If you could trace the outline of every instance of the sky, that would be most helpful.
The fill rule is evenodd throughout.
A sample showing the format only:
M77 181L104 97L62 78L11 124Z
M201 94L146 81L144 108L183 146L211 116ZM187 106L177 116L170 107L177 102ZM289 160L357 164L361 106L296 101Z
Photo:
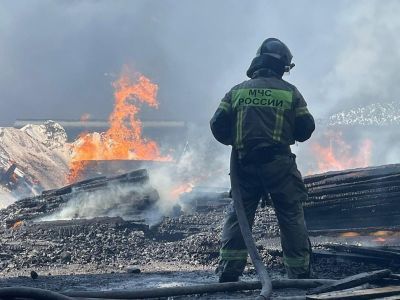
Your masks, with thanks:
M234 85L246 79L245 73L261 42L268 37L277 37L286 43L293 53L296 66L285 79L296 85L306 99L311 112L318 118L324 118L335 112L372 103L394 101L400 92L398 65L400 58L400 19L397 14L400 9L400 0L337 0L333 1L303 0L296 1L238 0L140 0L128 1L4 0L0 2L0 125L10 125L17 119L78 119L87 112L95 119L106 119L113 107L112 82L126 64L158 83L159 110L143 108L141 119L185 120L207 123L224 94Z

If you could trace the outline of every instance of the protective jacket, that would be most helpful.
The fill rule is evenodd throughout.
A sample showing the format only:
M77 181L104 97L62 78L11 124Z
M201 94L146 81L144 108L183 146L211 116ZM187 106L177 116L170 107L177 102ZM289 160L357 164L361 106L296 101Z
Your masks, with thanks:
M226 145L232 145L238 152L240 157L258 147L283 146L293 145L297 141L302 142L309 139L315 128L314 120L307 108L307 103L296 87L282 79L280 75L270 69L260 69L253 73L252 78L235 86L225 95L210 122L211 129L214 136L218 141Z

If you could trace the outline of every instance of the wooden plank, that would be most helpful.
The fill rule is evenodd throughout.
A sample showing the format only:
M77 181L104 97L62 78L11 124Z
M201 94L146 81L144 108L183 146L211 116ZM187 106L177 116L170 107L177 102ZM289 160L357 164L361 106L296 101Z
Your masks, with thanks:
M325 285L312 290L309 294L317 294L346 289L355 287L381 278L388 277L392 272L388 269L384 269L382 270L374 271L370 272L366 272L347 277L337 281L333 284Z
M400 291L400 286L391 286L387 287L368 289L353 291L340 291L325 293L317 295L307 295L305 300L325 300L346 299L375 299L384 297L389 296L393 296L397 295L397 298L391 298L394 299L399 299Z
M390 276L390 278L400 280L400 274L390 274L389 278Z
M390 187L399 185L398 175L395 179L391 180L387 178L377 179L375 181L368 183L359 182L349 183L341 185L337 185L323 186L316 188L308 190L310 196L320 196L341 193L349 193L357 191L365 190L367 191L375 188Z
M360 235L368 235L374 232L382 230L389 231L400 231L400 227L398 226L373 226L369 227L349 227L342 229L326 229L318 230L308 229L309 234L313 236L317 236L324 235L334 237L336 237L341 234L349 232L355 232L359 234ZM374 248L385 250L391 250L389 251L400 253L400 248L392 246L377 246Z
M313 250L313 257L317 259L320 258L335 258L336 260L357 261L373 263L375 263L383 265L389 265L391 261L383 257L375 256L371 256L359 254L350 253L346 252L328 251L324 250L319 250L315 249L317 250Z
M400 253L392 251L389 249L384 250L371 247L367 247L351 245L346 245L332 244L326 246L337 251L347 251L351 253L359 254L364 255L373 256L390 259L391 260L395 260L399 261L400 259Z

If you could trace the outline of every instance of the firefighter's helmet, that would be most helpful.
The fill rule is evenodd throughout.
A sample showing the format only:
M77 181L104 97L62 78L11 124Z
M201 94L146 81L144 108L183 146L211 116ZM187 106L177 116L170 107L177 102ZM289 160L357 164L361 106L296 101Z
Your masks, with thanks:
M272 56L273 57L277 59L284 65L285 69L285 71L289 71L290 69L294 67L294 65L291 61L293 57L289 49L283 42L276 38L268 38L262 43L257 52L257 56L264 55Z
M257 52L256 56L253 60L247 72L247 76L251 78L255 75L258 70L267 68L275 71L278 75L282 76L284 72L288 72L296 65L291 62L293 57L289 49L283 42L278 39L274 38L268 38L262 43Z

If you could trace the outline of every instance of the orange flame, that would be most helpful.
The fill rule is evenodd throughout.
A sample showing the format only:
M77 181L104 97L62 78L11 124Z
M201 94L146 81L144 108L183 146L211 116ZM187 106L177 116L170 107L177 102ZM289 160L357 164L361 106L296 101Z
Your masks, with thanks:
M194 182L185 182L180 185L175 187L170 191L170 195L171 199L177 199L184 193L188 193L192 191L194 186L195 186Z
M23 225L23 221L19 221L15 222L11 228L14 229L14 230L19 228Z
M208 179L210 175L206 174L202 174L204 175L190 176L189 178L181 179L181 182L173 187L171 189L169 193L170 198L173 200L177 200L182 194L186 193L190 193L196 185L203 181Z
M386 242L386 239L382 237L379 237L373 240L373 241L378 243L382 243Z
M381 230L374 232L370 234L371 236L380 237L387 237L393 234L394 232L392 231L384 230Z
M360 146L358 153L354 154L352 147L344 141L341 132L330 132L326 134L329 141L329 146L325 147L319 144L315 143L310 146L317 159L318 172L336 171L353 168L366 167L370 165L372 142L368 139L363 140Z
M343 232L345 233L341 233L340 236L340 237L351 238L360 236L360 234L356 232Z
M171 156L162 156L158 146L155 142L142 137L142 122L136 117L140 109L139 104L144 103L154 108L158 108L158 103L156 98L158 86L142 75L138 73L132 74L129 69L125 67L119 79L113 83L115 104L114 109L109 118L110 127L106 132L100 133L83 133L73 144L72 149L72 158L70 164L70 173L68 177L68 182L73 182L77 180L86 166L84 161L93 160L120 160L124 159L141 160L148 160L167 161L171 160Z

